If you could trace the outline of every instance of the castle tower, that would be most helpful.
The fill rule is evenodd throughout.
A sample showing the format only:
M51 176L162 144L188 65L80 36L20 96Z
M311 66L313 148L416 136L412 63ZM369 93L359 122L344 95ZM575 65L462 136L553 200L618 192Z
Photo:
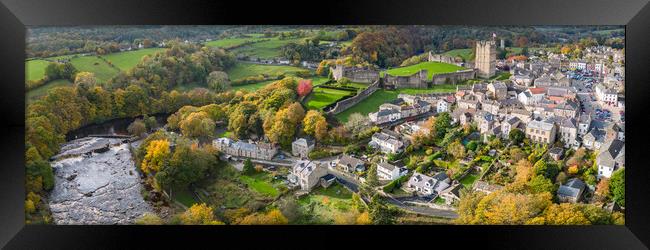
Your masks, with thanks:
M496 43L493 39L492 41L477 41L476 46L475 68L477 68L477 76L484 78L489 78L495 75L496 61Z

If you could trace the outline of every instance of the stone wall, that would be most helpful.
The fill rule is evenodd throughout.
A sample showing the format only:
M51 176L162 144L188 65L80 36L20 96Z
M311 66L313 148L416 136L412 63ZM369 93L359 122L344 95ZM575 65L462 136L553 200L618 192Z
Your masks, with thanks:
M354 96L341 101L337 102L335 106L328 110L325 110L326 113L334 115L342 112L350 108L374 93L379 87L380 81L376 80L373 84L369 85L366 89L360 92Z
M383 82L384 87L389 88L428 88L427 79L427 70L420 70L419 72L409 76L394 76L387 73L384 75Z
M375 70L371 68L362 68L352 67L340 65L335 66L330 68L334 79L338 81L340 79L344 77L349 79L353 82L362 83L366 83L371 84L379 79L379 71Z
M473 79L475 78L476 74L476 70L474 69L467 69L465 70L461 70L454 72L448 73L444 73L433 75L432 81L433 85L444 84L449 84L447 83L454 84L459 83L466 80Z
M429 52L428 57L428 61L431 62L439 62L451 64L456 64L455 59L454 57L440 54L432 54L432 52Z

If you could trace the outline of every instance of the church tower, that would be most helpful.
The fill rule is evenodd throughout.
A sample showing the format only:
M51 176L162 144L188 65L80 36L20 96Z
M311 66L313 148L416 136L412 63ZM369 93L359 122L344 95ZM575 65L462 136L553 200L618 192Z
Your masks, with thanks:
M477 76L484 78L489 78L495 75L496 61L496 42L493 40L489 41L477 41L476 46L475 68L477 68Z

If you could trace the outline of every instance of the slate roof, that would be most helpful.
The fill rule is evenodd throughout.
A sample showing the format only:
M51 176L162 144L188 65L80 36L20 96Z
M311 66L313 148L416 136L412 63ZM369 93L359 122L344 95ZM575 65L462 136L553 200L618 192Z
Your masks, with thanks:
M557 195L567 197L578 198L578 197L582 191L586 186L584 182L579 179L575 178L571 178L566 184L560 186L557 192Z
M625 143L617 139L608 142L602 146L598 155L598 164L610 167L614 167L616 162L617 158L624 160L624 150ZM623 157L618 157L622 155Z

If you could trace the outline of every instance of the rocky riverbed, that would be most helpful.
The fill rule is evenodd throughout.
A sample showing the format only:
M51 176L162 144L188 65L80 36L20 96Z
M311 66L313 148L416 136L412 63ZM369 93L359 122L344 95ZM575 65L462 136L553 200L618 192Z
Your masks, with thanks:
M141 194L142 183L131 157L128 143L121 143L119 139L93 138L83 138L69 142L63 146L61 155L67 155L67 157L62 157L52 163L55 173L55 185L49 197L49 204L54 224L133 224L137 218L146 212L151 212L152 208L143 198ZM107 152L84 154L98 145L107 145L112 145Z

